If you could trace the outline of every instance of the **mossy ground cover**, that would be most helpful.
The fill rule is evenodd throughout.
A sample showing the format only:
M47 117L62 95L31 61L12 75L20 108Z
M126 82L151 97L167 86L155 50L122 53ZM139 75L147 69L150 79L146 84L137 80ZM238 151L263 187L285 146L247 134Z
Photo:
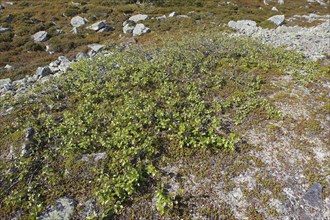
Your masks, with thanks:
M59 197L68 196L82 202L94 197L103 217L111 218L129 216L183 217L190 218L193 213L188 212L194 203L202 204L208 199L189 195L189 184L182 182L178 190L170 193L165 184L171 177L164 167L184 161L183 169L178 173L183 177L194 175L201 180L209 177L211 181L224 179L229 192L236 186L232 179L248 169L248 164L241 161L250 160L260 168L264 162L244 154L251 148L242 137L244 126L253 126L270 120L281 121L283 116L266 95L272 91L271 81L290 72L294 82L303 84L314 81L326 74L317 63L307 60L300 54L266 46L247 38L233 38L217 33L207 32L203 34L190 35L176 43L170 40L161 47L157 46L123 48L115 44L108 47L113 54L107 57L99 56L91 60L85 59L73 65L73 70L61 76L55 76L43 83L38 83L27 93L18 98L7 96L1 98L1 112L11 106L15 108L10 114L0 117L1 156L7 155L12 147L15 159L2 158L0 163L1 173L0 216L7 217L21 211L23 218L35 218ZM218 201L206 207L198 206L193 211L204 216L234 216L230 208ZM27 127L34 127L35 133L31 142L32 152L26 157L19 156ZM279 186L263 181L260 176L259 181L262 186L273 191L273 195L281 198ZM106 158L94 162L94 153L106 153ZM252 208L249 212L251 216L263 216ZM265 201L270 199L265 194L256 197ZM217 175L222 169L226 171L221 178ZM254 197L254 193L246 192L246 196ZM205 194L212 191L206 187Z
M270 10L273 4L265 6L261 0L249 1L236 0L231 2L210 0L204 1L145 1L142 5L137 5L132 1L101 1L97 0L87 1L76 1L82 5L74 5L69 1L41 1L27 0L19 1L14 5L6 5L5 9L0 12L0 20L1 26L12 28L12 33L5 33L0 35L0 67L10 64L14 67L15 71L6 71L1 68L0 78L8 78L16 79L33 74L37 67L46 65L62 54L72 59L77 52L88 50L87 45L91 43L106 43L121 42L127 40L122 31L122 23L131 15L139 13L145 13L152 17L167 15L173 11L182 14L187 14L191 19L170 19L163 21L150 20L147 22L153 33L142 37L137 40L142 43L159 42L168 31L173 36L179 37L188 33L211 29L226 24L231 20L252 19L258 22L262 27L273 27L265 20L276 13ZM76 35L71 33L70 19L77 14L87 18L90 23L105 19L116 29L107 33L94 33L85 29L86 25L79 29L80 34ZM306 5L304 1L294 0L282 5L277 5L280 13L285 13L287 17L297 14L307 14L311 13L326 14L328 10L316 3ZM29 38L35 33L42 30L48 31L51 37L49 41L42 43L35 43ZM47 44L54 50L55 55L44 51ZM64 30L64 34L57 34L56 29Z

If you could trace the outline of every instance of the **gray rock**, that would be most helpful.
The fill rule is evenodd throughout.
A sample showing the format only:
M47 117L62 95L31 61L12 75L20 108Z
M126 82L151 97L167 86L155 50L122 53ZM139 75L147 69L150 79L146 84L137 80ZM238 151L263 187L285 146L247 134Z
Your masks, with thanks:
M7 32L10 32L12 30L9 28L0 27L0 34Z
M8 71L14 70L14 67L8 64L6 64L4 68Z
M134 27L134 26L128 23L123 27L123 31L126 35L128 33L133 33Z
M33 136L35 132L34 128L30 127L29 126L26 130L26 134L25 139L27 141L32 141L33 137Z
M97 161L106 159L107 155L107 153L105 152L101 152L103 153L94 153L86 155L85 155L80 159L83 161L88 161L93 160L91 161L97 162Z
M133 32L133 36L139 36L150 32L151 31L150 28L147 27L143 24L137 24L134 29Z
M22 146L21 153L21 157L27 157L31 154L32 150L32 146L33 136L35 132L34 128L30 127L29 126L26 130L25 138L25 142Z
M323 0L307 0L308 3L312 3L316 2L320 4L321 5L325 6L326 4L327 3Z
M48 33L45 31L40 31L38 32L33 35L32 36L32 37L35 42L43 42L48 40Z
M59 58L58 56L58 61L59 59L60 63L58 67L60 70L60 71L65 72L68 70L69 66L71 63L65 56L60 56Z
M148 19L148 15L142 14L136 14L138 15L131 16L129 19L129 21L134 21L136 23L140 21L144 21Z
M60 69L59 70L59 66L61 62L62 61L56 60L54 61L49 64L49 68L51 69L52 73L55 73L59 71Z
M38 217L38 220L68 220L72 218L72 215L76 206L76 201L72 199L65 197L64 197L56 200L56 204L54 206L50 206L46 208L46 209L42 215Z
M76 16L72 18L70 22L73 27L79 27L86 24L88 21L87 19L80 16Z
M185 15L177 15L177 18L191 18L189 16Z
M173 17L177 16L177 13L175 12L173 12L169 14L168 17Z
M270 10L277 12L278 12L278 9L276 7L272 7L272 9Z
M251 27L255 27L257 26L255 21L249 20L240 20L236 22L234 21L229 21L228 26L234 29L240 29L244 28L248 26Z
M82 219L86 219L86 218L90 217L94 218L99 216L99 209L97 208L97 204L95 199L90 200L86 201L83 205L83 210L81 214L80 215Z
M41 78L51 74L52 73L51 69L47 66L45 67L38 67L35 74L37 77L37 78Z
M91 25L86 28L92 30L97 31L105 27L106 25L106 21L104 20L97 22Z
M319 183L314 182L310 189L307 192L303 197L304 201L310 206L316 208L322 209L322 185Z
M0 89L5 88L9 86L10 86L11 82L12 82L11 79L7 78L5 79L0 79Z
M94 50L90 50L88 53L88 56L91 57L95 57L97 54Z
M73 32L74 34L78 34L79 32L77 27L75 27L70 31Z
M5 4L10 5L12 6L16 4L15 2L11 2L7 1L6 3L5 1Z
M6 8L2 5L0 5L0 10L2 10Z
M161 20L165 20L166 19L166 15L162 15L164 16L157 17L156 20L161 21Z
M282 25L283 24L285 20L285 16L283 15L277 15L270 17L268 20L272 22L278 26Z
M79 54L78 52L75 58L77 60L79 60L85 58L89 58L88 54L87 54L83 52L79 52Z
M115 29L111 26L106 26L97 31L98 33L103 32L107 32L112 31Z
M106 45L96 44L91 44L87 46L89 47L89 48L97 53L98 52L102 50L105 46Z
M25 158L29 156L30 155L32 151L31 150L31 145L28 143L24 143L21 148L22 148L21 151L21 157L25 157Z

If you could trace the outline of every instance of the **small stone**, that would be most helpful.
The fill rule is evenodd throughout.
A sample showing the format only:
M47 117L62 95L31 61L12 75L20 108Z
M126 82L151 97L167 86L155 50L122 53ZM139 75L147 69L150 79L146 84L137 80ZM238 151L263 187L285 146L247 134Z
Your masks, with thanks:
M6 8L2 5L0 5L0 10L2 10Z
M0 34L7 32L10 32L12 30L9 28L0 27Z
M133 16L132 15L129 19L130 21L134 21L136 23L140 21L144 21L148 19L148 15L142 14L138 14Z
M8 64L6 64L4 68L8 71L14 70L14 67Z
M115 29L111 26L106 26L97 31L98 33L105 32L113 31Z
M270 10L277 12L278 12L278 9L276 7L272 7L272 9Z
M79 27L86 24L88 21L87 19L80 16L76 16L72 18L70 22L73 27Z
M97 31L105 27L106 25L105 20L104 20L97 22L86 28L92 30Z
M83 52L79 52L78 54L77 52L76 58L75 56L76 60L79 60L85 58L89 58L88 54L87 54Z
M177 13L175 12L173 12L169 14L168 17L173 17L177 16Z
M80 159L83 161L90 161L91 158L94 162L98 162L97 161L106 159L107 155L107 153L105 152L101 152L103 153L94 153L86 155L85 155Z
M26 141L32 141L33 136L35 132L34 128L30 127L29 126L26 130L26 138L25 136Z
M35 74L38 78L41 78L51 74L52 73L51 69L47 66L45 67L38 67Z
M11 82L11 79L7 78L5 79L0 79L0 89L7 87L11 84L12 80Z
M244 28L248 26L249 27L256 27L257 25L255 21L249 20L240 20L236 22L234 21L229 21L228 26L234 29L240 29Z
M162 15L164 16L157 17L156 20L161 21L161 20L165 20L166 19L166 15Z
M29 156L31 153L31 146L28 144L24 143L22 146L21 157L25 157L25 158Z
M123 31L125 34L129 33L133 33L134 27L133 25L132 27L132 25L128 23L129 24L127 24L123 27Z
M89 217L90 217L94 218L99 216L99 209L97 208L97 204L95 199L93 199L86 201L83 205L83 211L81 215L82 218L85 219Z
M137 24L134 29L133 32L133 36L138 36L142 35L146 33L149 33L151 31L150 28L147 27L143 24Z
M314 182L310 189L307 192L303 197L304 201L306 201L308 205L313 206L311 207L322 209L322 185L319 183Z
M270 17L268 20L272 22L278 26L282 25L283 24L285 20L285 16L283 15L277 15Z
M43 42L48 40L48 33L45 31L40 31L36 33L37 34L32 35L33 40L36 42Z
M59 71L66 72L69 67L69 65L72 63L64 56L59 56L58 59L60 61L60 65L57 67L61 70Z
M12 6L16 4L15 2L4 2L8 5L11 5Z
M92 48L90 49L96 52L96 53L102 50L105 46L106 45L96 44L91 44L87 46L90 48Z
M65 197L64 197L56 200L56 205L52 206L48 206L42 215L38 217L38 220L52 220L56 219L67 220L71 219L74 212L74 210L76 206L76 201L72 199Z
M191 18L189 16L185 15L177 15L177 18Z
M75 27L70 31L73 32L74 34L78 34L79 32L77 27Z

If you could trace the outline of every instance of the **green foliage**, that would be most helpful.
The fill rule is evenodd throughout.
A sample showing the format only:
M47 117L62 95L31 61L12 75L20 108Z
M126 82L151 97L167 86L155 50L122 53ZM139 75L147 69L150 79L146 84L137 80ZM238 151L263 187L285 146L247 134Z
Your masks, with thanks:
M21 209L26 217L35 218L45 206L56 198L70 192L73 197L90 192L89 196L95 196L104 216L110 217L120 214L132 198L142 192L143 188L160 183L159 158L173 157L180 159L180 152L217 151L225 149L234 150L240 135L232 129L235 125L253 120L259 120L279 117L280 113L260 93L268 79L264 76L274 72L294 71L298 77L302 70L305 76L316 74L315 63L305 60L299 55L279 49L270 48L245 38L231 39L219 34L197 35L178 43L167 43L165 47L146 50L138 47L123 51L121 48L112 48L112 56L104 57L100 56L90 60L83 60L72 66L73 71L59 77L50 78L47 82L36 84L30 92L15 99L9 96L0 98L0 112L12 105L16 108L11 115L2 117L3 125L0 129L0 139L6 141L2 144L7 148L12 144L6 137L18 129L21 133L28 125L34 127L36 131L33 143L33 151L30 157L17 159L9 163L1 163L0 169L4 177L0 189L1 210L5 215ZM166 210L173 206L173 201L161 185L156 192L157 208L161 214L166 214ZM80 158L84 155L106 151L107 157L100 163L88 168ZM249 117L254 114L261 114L258 119ZM16 172L3 173L11 168Z

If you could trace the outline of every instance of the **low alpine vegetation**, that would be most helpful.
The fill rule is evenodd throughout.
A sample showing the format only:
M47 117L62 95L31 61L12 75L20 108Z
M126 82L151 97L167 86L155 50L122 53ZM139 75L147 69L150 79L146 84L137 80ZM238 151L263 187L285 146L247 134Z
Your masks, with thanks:
M0 111L3 112L12 106L12 112L0 118L1 155L12 153L12 158L0 159L0 216L4 217L20 211L25 218L35 218L41 214L45 207L61 196L69 196L81 201L96 198L101 217L120 215L136 198L153 191L156 201L155 207L162 215L173 206L175 195L168 195L162 187L159 163L167 158L177 159L197 152L233 150L239 145L240 134L233 131L235 125L252 120L258 120L281 117L281 113L262 95L269 85L269 80L273 75L284 74L290 71L299 81L301 73L310 80L318 73L316 64L295 53L269 47L245 38L234 39L218 34L208 34L192 36L177 43L168 43L162 48L145 48L134 47L127 50L115 45L109 49L112 55L105 57L99 56L93 59L85 59L71 66L73 70L62 76L53 76L45 82L37 84L28 93L18 97L5 96L0 99ZM20 150L23 143L25 130L31 126L35 132L29 144L31 153L21 156ZM258 112L258 119L251 116ZM97 159L96 155L104 155Z

